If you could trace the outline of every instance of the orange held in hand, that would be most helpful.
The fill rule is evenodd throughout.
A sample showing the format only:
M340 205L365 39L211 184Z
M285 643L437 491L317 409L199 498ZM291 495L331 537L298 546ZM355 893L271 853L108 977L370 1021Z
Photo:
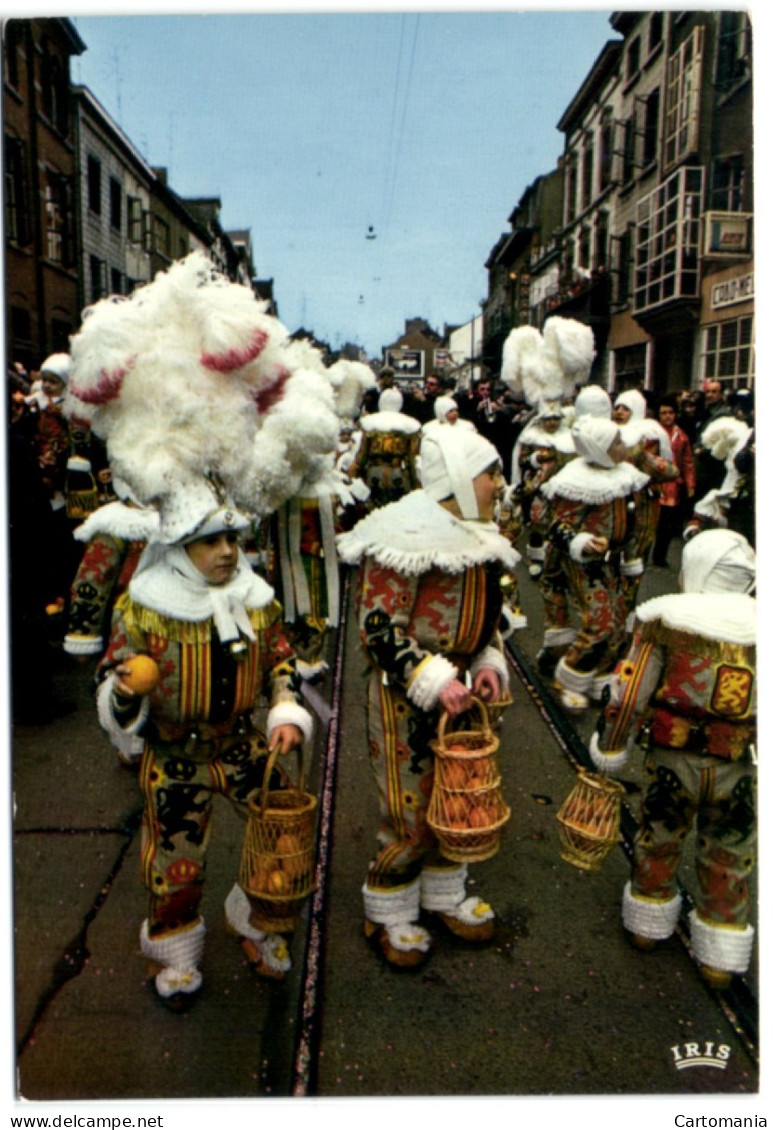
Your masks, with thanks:
M160 681L160 672L157 663L149 656L141 654L132 657L124 662L123 666L130 669L130 673L122 676L121 681L132 692L139 695L147 694L154 690Z

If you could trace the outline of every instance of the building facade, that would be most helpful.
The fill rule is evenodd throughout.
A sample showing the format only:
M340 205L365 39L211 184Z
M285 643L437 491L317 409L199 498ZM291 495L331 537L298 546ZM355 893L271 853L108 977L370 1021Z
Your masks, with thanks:
M74 332L80 320L78 235L76 219L77 167L73 117L70 98L70 59L86 48L68 19L51 18L30 20L10 19L4 24L3 81L6 337L8 360L22 363L28 371L37 369L49 353L67 349L70 334Z
M154 172L88 89L82 85L73 88L75 111L77 159L78 163L77 196L80 221L80 301L83 308L110 294L123 295L131 293L135 287L151 280L151 259L147 230Z
M745 11L624 11L611 14L611 26L622 38L608 40L557 125L565 140L560 162L561 203L557 221L542 234L520 207L509 233L502 235L489 256L489 296L485 305L485 357L494 360L508 331L523 321L540 326L551 312L591 324L598 353L592 377L616 391L635 386L658 394L698 386L715 376L728 388L752 387L754 380L753 120L751 27Z

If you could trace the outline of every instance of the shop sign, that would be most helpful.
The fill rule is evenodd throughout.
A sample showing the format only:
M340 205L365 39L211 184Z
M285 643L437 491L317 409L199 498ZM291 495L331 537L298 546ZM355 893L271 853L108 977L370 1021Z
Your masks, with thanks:
M752 299L754 295L754 272L714 284L711 289L711 309L717 309Z

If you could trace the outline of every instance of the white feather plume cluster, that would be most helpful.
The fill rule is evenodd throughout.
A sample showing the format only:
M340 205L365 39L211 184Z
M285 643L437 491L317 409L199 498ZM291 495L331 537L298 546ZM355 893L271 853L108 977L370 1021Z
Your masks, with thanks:
M253 512L275 507L291 495L316 459L334 450L339 435L332 388L319 352L307 343L292 342L281 322L266 313L249 288L231 282L218 272L204 253L195 252L126 298L101 300L85 312L82 327L71 343L72 370L66 412L89 421L94 433L105 440L113 472L127 482L141 503L164 506L165 499L186 488L201 485L206 476L217 476L236 505Z
M735 417L722 416L712 422L705 428L700 437L701 444L710 451L713 456L723 462L729 462L742 449L750 435L750 430L747 424Z
M516 393L522 393L529 404L536 405L541 401L559 401L572 394L576 386L587 382L595 355L594 336L590 327L574 319L552 316L546 320L542 333L534 326L524 325L512 330L504 343L501 378Z
M339 417L354 420L359 414L364 396L368 390L376 387L377 383L375 375L369 366L361 362L343 359L336 362L327 370L334 389L336 411Z

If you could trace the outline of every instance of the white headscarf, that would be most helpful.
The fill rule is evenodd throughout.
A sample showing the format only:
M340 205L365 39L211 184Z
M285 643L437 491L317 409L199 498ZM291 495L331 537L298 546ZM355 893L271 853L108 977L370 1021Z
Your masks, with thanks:
M574 422L571 430L576 451L587 463L610 469L615 465L608 453L610 447L620 435L619 426L609 419L598 416L584 416Z
M592 384L583 387L575 398L574 406L575 417L592 416L610 418L612 406L610 398L606 390L597 385Z
M401 391L393 386L379 393L378 406L379 411L392 411L399 412L402 410L403 398Z
M221 642L237 640L241 633L253 641L256 636L246 609L265 607L273 598L273 589L253 571L243 553L239 551L236 568L230 580L220 585L210 584L196 566L183 546L172 546L162 550L157 543L152 548L151 564L134 574L129 586L130 597L150 610L173 619L200 623L212 616Z
M452 397L444 396L440 396L435 399L434 410L436 419L441 422L447 422L447 412L454 410L458 410L458 404Z
M756 582L756 558L754 550L745 538L737 532L727 529L719 529L700 532L688 542L683 551L680 577L681 587L684 593L718 592L725 593L752 593Z
M500 463L500 456L496 448L476 431L467 429L441 427L425 432L422 439L419 461L419 473L423 488L430 497L439 502L454 494L464 520L478 520L479 516L473 481L480 474L495 463Z
M620 406L624 406L631 412L630 423L636 422L644 419L646 414L646 403L645 399L638 389L630 389L619 394L614 403L614 407Z

